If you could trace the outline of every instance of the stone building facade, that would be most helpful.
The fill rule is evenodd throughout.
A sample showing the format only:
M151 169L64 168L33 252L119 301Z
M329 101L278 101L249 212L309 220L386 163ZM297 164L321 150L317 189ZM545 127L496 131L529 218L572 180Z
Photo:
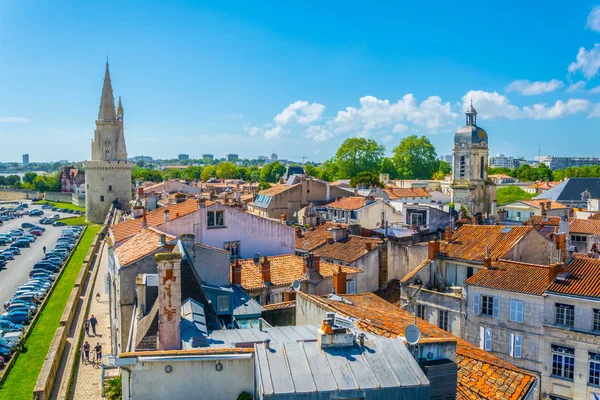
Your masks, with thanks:
M102 224L112 203L118 207L127 207L132 198L131 175L133 164L127 162L127 151L124 137L123 118L123 107L120 99L116 111L115 107L108 62L106 67L99 114L96 123L96 128L91 148L91 161L84 161L86 189L86 213L88 221Z

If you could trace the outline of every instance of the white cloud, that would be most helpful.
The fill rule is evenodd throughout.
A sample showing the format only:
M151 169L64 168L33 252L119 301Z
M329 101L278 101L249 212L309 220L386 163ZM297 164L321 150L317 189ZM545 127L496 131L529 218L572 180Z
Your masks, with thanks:
M600 103L596 103L592 109L588 117L589 118L591 118L600 117Z
M333 132L325 128L320 125L313 125L306 129L305 136L312 139L316 142L322 142L329 139L333 138L334 136Z
M381 137L381 142L386 143L393 141L394 137L395 136L389 135L387 135L382 138Z
M30 122L30 120L26 118L20 117L0 117L0 123L26 123Z
M589 80L595 76L600 68L600 44L596 43L593 48L588 51L585 48L581 47L576 57L576 61L569 65L568 70L571 73L577 73L580 69L585 78Z
M566 92L573 92L580 91L584 89L586 85L586 82L582 80L579 81L571 85L567 88Z
M264 137L268 140L276 139L287 133L287 130L285 129L280 125L275 125L274 127L269 129L264 133Z
M589 93L592 94L596 94L600 93L600 86L597 86L589 90Z
M392 132L396 133L400 133L404 132L410 128L406 125L401 123L399 123L393 126Z
M595 6L590 13L587 20L586 27L587 28L591 29L597 32L600 32L600 6Z
M471 100L473 98L475 107L482 118L487 119L509 119L513 120L526 118L539 120L542 119L553 119L575 114L581 112L586 111L589 107L589 101L581 99L570 99L565 102L559 100L553 106L549 107L546 104L540 103L529 106L519 107L510 103L508 98L496 92L474 91L470 91L462 97L463 109L467 109Z
M303 125L308 125L318 120L325 109L324 105L317 103L309 103L306 101L296 101L288 106L279 114L274 117L275 124L284 125L294 122Z
M244 129L250 136L257 136L255 135L260 134L264 131L263 130L257 127L253 126L245 126Z
M507 92L517 92L523 95L536 95L551 92L557 90L563 86L563 82L557 79L553 79L549 81L537 81L521 80L517 80L508 85L506 89Z

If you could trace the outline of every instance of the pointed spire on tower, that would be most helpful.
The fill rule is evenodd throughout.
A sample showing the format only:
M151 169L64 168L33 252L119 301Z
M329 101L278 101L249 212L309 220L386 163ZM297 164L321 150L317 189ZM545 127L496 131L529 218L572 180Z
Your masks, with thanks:
M121 96L119 96L118 104L117 109L117 116L118 120L122 120L123 118L123 108L121 100Z
M104 81L102 92L101 102L99 111L98 120L107 121L116 121L115 106L109 70L109 65L107 60Z

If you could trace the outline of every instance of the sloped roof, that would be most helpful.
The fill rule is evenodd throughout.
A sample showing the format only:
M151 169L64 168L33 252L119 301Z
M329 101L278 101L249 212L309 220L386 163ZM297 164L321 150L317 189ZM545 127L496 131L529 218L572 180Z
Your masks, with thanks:
M532 216L527 222L528 225L551 226L559 226L561 218L562 217L554 216Z
M570 223L569 230L570 233L578 233L587 234L591 235L596 234L600 235L600 220L584 219L575 219Z
M576 201L581 202L581 193L587 190L591 193L591 198L600 198L600 178L569 178L564 181L534 198L535 199L541 199L543 198L553 200L560 202L567 201Z
M423 320L419 320L418 325L423 339L443 339L447 341L456 341L457 345L456 356L456 361L459 366L457 386L457 399L461 400L474 399L524 399L534 383L536 378L532 375L461 339ZM355 318L354 324L360 329L386 337L404 336L404 331L407 325L414 323L414 315L386 301L371 293L343 296L350 304L343 302L298 292L298 296L320 305L327 310L333 311L343 316Z
M331 259L340 260L348 263L352 263L377 248L377 244L382 241L379 239L369 238L353 235L348 235L346 239L331 243L327 243L313 250L314 255L324 258ZM370 251L366 249L368 245L372 246Z
M541 204L544 203L550 202L551 206L551 209L562 209L569 208L568 206L558 203L558 202L546 199L541 199L535 198L537 199L525 200L521 200L521 202L527 204L536 208L541 209Z
M583 256L577 256L568 266L569 275L565 281L557 281L548 287L548 292L580 296L600 298L600 260Z
M270 267L271 283L276 286L291 285L295 280L306 281L307 279L304 273L304 262L302 257L292 254L286 254L288 255L272 256L267 257L270 263ZM257 289L265 287L265 283L263 282L260 267L255 265L253 259L240 260L241 268L242 287L247 290ZM331 263L320 261L320 274L324 277L332 277L334 273L338 271L338 265ZM362 269L350 267L342 267L342 271L350 274L361 273Z
M391 200L402 198L413 197L431 197L431 194L425 190L421 188L385 188L384 190L388 195Z
M117 257L121 266L126 266L154 252L159 249L158 244L160 240L160 235L164 233L153 228L148 228L143 230L139 233L131 237L120 246L115 249L115 254ZM167 241L175 240L175 236L166 235Z
M164 211L169 209L169 221L173 220L191 213L198 209L198 202L194 199L188 199L180 203L168 205L164 207L151 211L146 214L147 224L148 227L154 227L164 223ZM129 219L114 225L112 225L110 229L114 237L115 242L117 243L141 231L142 229L142 218L137 218L135 219ZM211 201L206 201L206 207L216 203Z
M327 240L332 237L330 232L328 229L337 227L340 225L329 221L323 224L318 226L311 230L304 232L301 237L296 237L295 244L296 249L299 249L307 251L311 251L327 242Z
M353 196L351 197L341 198L329 203L326 205L328 208L332 208L346 210L356 210L361 208L366 205L366 198L362 197L357 197Z
M464 225L453 233L451 242L442 242L441 247L441 252L445 256L451 258L462 259L474 261L481 261L485 258L486 252L486 246L488 247L489 255L492 260L496 260L502 258L534 228L530 226L474 225Z
M500 290L523 293L541 296L551 283L551 268L546 265L532 264L507 260L500 260L492 263L492 269L482 269L478 271L464 282L465 285L470 285Z
M300 184L297 184L289 186L285 184L272 184L270 188L261 191L257 194L262 195L274 196L276 195L284 192L290 189L299 185Z

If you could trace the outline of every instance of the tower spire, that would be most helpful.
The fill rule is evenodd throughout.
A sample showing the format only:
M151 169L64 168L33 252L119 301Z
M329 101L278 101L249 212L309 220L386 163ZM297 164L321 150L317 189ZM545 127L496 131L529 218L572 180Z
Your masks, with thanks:
M118 104L117 109L117 119L121 121L123 120L123 108L121 100L121 96L119 96Z
M99 111L98 120L107 121L116 121L116 117L114 99L109 70L109 65L107 60L101 100L100 107Z

